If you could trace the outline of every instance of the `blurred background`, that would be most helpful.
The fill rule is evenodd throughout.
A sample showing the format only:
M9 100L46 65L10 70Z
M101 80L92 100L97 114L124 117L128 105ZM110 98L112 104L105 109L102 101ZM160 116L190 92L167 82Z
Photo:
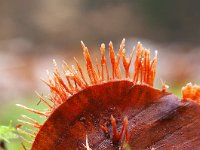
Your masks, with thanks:
M92 56L100 56L99 47L103 41L107 46L111 39L117 52L121 40L126 37L126 52L130 54L134 45L136 45L138 41L142 42L144 47L151 49L152 53L158 49L158 56L159 60L157 68L156 88L161 88L160 78L170 86L169 90L181 97L181 87L190 82L200 84L200 8L200 1L196 0L185 1L171 0L165 1L155 0L151 1L143 0L138 1L134 0L130 1L126 0L72 0L36 0L32 1L22 0L0 0L0 91L0 125L8 125L10 120L13 120L13 125L17 124L17 118L20 118L20 113L27 113L14 105L18 103L33 107L37 107L38 99L33 91L37 90L40 93L48 94L48 87L41 82L39 78L46 78L46 69L52 70L52 59L56 59L59 66L64 59L69 65L74 63L73 59L74 55L79 61L84 63L80 41L83 40L90 50ZM18 140L7 144L9 149L21 149ZM38 106L42 109L43 105ZM40 121L44 120L40 117Z

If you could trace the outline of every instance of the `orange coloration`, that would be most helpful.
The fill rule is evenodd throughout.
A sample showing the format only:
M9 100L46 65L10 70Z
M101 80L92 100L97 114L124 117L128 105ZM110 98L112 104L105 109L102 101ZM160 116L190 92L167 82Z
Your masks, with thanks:
M182 93L183 99L189 99L194 101L200 104L200 86L196 85L191 85L193 84L189 83L184 87L182 89Z
M113 133L112 137L113 135L112 142L114 144L118 144L120 141L122 137L122 135L125 129L125 139L128 139L128 119L126 116L124 119L121 131L120 132L119 134L117 130L116 120L111 114L111 123L113 130L112 128L113 132Z
M177 97L166 91L168 86L162 81L162 90L158 90L153 87L156 73L157 55L157 50L154 57L151 61L149 50L144 48L141 43L137 44L136 49L132 51L129 58L126 57L125 50L125 39L123 39L120 45L119 51L116 55L111 41L109 44L109 50L111 69L108 68L108 61L105 56L105 44L101 44L100 50L101 54L101 59L99 65L97 58L93 64L88 48L81 42L87 70L87 74L84 73L77 59L75 57L76 66L70 66L64 62L63 65L63 71L65 79L62 78L55 61L53 61L54 71L52 78L47 70L48 81L43 80L50 88L51 94L47 101L44 97L37 93L38 97L48 106L47 112L42 112L17 104L19 106L38 115L48 117L43 126L28 116L21 116L28 121L18 120L22 123L40 130L27 132L23 130L21 131L33 138L32 150L55 149L59 150L72 149L122 149L127 145L134 149L165 149L177 147L181 149L185 147L190 149L200 146L200 131L197 129L200 124L200 117L195 114L200 113L200 106L186 99L189 98L199 102L200 100L199 91L199 87L188 85L183 89L183 101L179 101ZM134 72L129 72L132 64L134 67ZM135 62L131 64L134 54L135 51ZM122 60L123 69L119 66ZM90 80L88 82L87 79L86 74ZM185 141L185 145L180 145ZM169 133L172 136L168 137Z

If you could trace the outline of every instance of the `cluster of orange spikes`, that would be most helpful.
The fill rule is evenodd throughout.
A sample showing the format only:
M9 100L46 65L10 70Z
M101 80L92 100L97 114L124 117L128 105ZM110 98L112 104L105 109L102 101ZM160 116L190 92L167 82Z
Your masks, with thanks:
M86 87L111 81L124 79L129 80L136 84L146 84L152 87L154 81L156 72L157 56L157 51L155 52L155 56L152 61L150 58L150 51L144 48L139 41L136 48L132 50L130 57L126 57L125 48L125 39L123 39L120 45L118 53L116 55L112 42L109 43L109 53L111 66L112 68L110 73L109 70L108 63L105 54L105 44L101 44L100 50L101 52L101 60L99 65L96 58L96 65L93 63L88 49L82 41L81 43L83 50L83 54L85 59L87 71L87 76L85 75L83 70L77 59L75 57L74 59L76 63L76 68L73 64L71 67L66 63L64 61L63 68L63 72L65 80L61 77L61 74L57 67L57 63L53 59L54 71L52 78L47 70L48 80L49 81L43 80L49 87L52 94L46 99L38 93L36 93L42 102L43 101L49 107L48 111L42 112L27 107L19 104L16 105L22 108L39 115L47 117L60 105L64 102L71 96L80 91L86 88ZM23 115L23 119L24 118L30 121L30 122L19 120L22 123L39 129L43 125L41 125L36 121L29 117ZM130 68L132 60L134 55L134 51L136 51L136 56L134 64L133 62L134 70L133 75L131 75ZM21 131L34 138L37 133L38 132L34 132L34 134L25 131ZM123 63L124 72L121 70L120 63L121 58ZM89 77L89 81L85 80Z
M117 131L117 125L116 120L111 114L110 120L112 128L112 144L117 145L119 145L120 141L122 144L122 150L125 147L128 142L129 137L128 132L128 118L126 117L124 118L122 127L120 132ZM109 132L109 130L106 124L104 125L100 125L101 130L104 132L105 136L109 136L109 137L111 136ZM86 145L84 145L87 150L91 150L90 146L89 148L88 138L86 134Z

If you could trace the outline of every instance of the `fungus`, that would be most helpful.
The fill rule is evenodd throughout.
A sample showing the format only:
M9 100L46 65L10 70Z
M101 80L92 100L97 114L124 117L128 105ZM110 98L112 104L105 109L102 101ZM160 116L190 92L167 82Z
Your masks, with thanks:
M72 149L126 149L127 146L132 149L197 149L200 145L200 132L199 128L200 124L200 87L196 85L188 84L182 89L182 100L167 91L168 86L163 81L161 90L154 88L154 82L156 74L157 54L156 50L155 57L151 59L149 50L143 47L140 42L132 52L129 57L126 56L125 49L125 39L123 39L120 45L119 51L116 55L111 41L108 45L110 60L106 59L105 54L105 44L101 44L100 50L101 54L100 65L96 59L96 64L93 63L88 49L82 41L81 43L86 64L87 73L84 72L76 57L75 59L76 67L72 65L71 68L65 61L63 64L63 73L65 78L62 78L54 59L53 63L54 67L53 77L47 70L48 80L43 82L48 85L52 94L46 99L37 92L38 97L48 106L48 110L44 113L19 104L17 106L47 118L43 125L33 119L25 115L21 115L26 121L20 119L19 122L30 126L37 129L37 133L30 131L25 131L20 128L18 129L34 139L31 143L31 150L45 150L54 149L59 150ZM129 71L132 63L134 67L134 72ZM131 62L135 54L135 62ZM109 70L109 60L111 64L111 68ZM122 61L123 68L119 67Z

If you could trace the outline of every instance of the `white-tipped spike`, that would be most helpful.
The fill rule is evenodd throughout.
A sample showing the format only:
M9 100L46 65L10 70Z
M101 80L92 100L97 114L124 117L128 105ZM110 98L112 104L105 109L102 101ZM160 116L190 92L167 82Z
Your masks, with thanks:
M56 66L57 66L57 64L54 58L53 61L53 65Z
M24 118L27 119L35 124L38 124L36 125L41 126L38 122L30 117L29 117L25 115L20 115Z
M40 125L31 123L23 120L18 119L17 121L30 126L33 127L38 128L42 127Z
M25 134L33 138L35 138L35 135L32 134L23 130L18 128L17 130L19 130L17 131Z
M88 138L86 134L86 145L83 144L86 149L87 150L93 150L89 147Z
M48 106L50 107L48 108L51 108L52 110L53 106L51 106L51 104L46 100L36 91L35 92L36 94L40 99L41 100Z
M166 90L170 87L161 79L160 79L162 86L162 91L165 92L166 92Z
M105 44L103 42L101 45L101 48L105 49Z
M112 46L113 44L111 40L109 43L109 46Z
M124 37L120 45L120 48L123 48L125 45L125 39Z
M158 52L159 51L155 50L155 56L157 59Z
M86 136L86 146L87 150L90 150L88 140L87 134Z
M37 110L32 109L20 104L16 104L16 106L20 107L31 112L44 116L46 116L46 117L48 116L44 113Z
M81 45L83 49L86 47L83 41L81 41Z

